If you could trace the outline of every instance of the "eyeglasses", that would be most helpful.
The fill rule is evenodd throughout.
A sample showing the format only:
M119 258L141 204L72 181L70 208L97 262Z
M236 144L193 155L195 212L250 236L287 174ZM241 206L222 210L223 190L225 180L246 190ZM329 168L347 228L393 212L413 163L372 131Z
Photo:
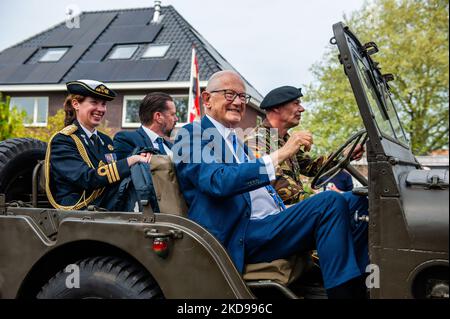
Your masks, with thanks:
M214 93L223 92L223 94L226 100L230 102L233 102L237 96L238 96L241 102L246 104L250 102L251 97L250 95L243 93L238 93L233 90L225 89L221 90L215 90L210 92L210 93Z

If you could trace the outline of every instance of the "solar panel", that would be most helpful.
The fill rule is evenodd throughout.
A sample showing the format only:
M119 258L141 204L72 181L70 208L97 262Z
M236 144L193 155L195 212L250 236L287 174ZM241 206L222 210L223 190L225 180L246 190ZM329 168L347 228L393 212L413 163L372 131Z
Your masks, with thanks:
M3 84L18 84L23 83L23 82L29 74L34 68L34 66L32 65L11 65L9 66L5 66L1 69L0 70L0 83Z
M96 43L112 43L116 44L139 43L146 43L153 42L159 32L161 31L162 27L161 25L150 25L146 26L132 26L110 27L99 39Z
M111 22L117 14L115 13L111 13L107 14L103 13L104 14L85 14L80 21L80 28L68 28L64 23L50 33L49 38L42 42L41 46L68 46L78 44L91 44L103 31Z
M111 49L113 45L112 43L107 43L109 44L96 44L91 47L87 53L83 56L82 61L87 62L97 62L101 61L110 50Z
M13 64L23 64L28 58L32 56L37 49L36 47L14 47L8 49L4 51L0 54L0 65L2 64L6 64L10 65Z
M132 61L106 61L99 63L79 63L76 68L72 71L68 80L72 80L82 78L90 78L102 81L112 82L129 81L163 81L167 80L177 63L177 59L166 59L162 60Z
M130 26L131 25L144 25L148 24L151 20L153 16L153 9L150 9L146 10L134 11L122 12L120 13L117 18L111 25L111 27L114 27L126 25Z

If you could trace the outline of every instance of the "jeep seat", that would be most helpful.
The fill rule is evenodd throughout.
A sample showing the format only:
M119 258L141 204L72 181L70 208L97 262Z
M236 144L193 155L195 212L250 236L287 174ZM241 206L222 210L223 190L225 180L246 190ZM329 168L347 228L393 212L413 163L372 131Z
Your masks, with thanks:
M151 160L151 172L157 198L161 213L173 214L188 218L187 213L187 207L182 194L179 189L175 169L173 164L168 156L154 155ZM294 281L309 267L311 260L307 253L293 256L288 259L278 259L271 262L266 262L246 265L243 274L243 279L248 282L261 281L272 281L286 286Z
M154 155L151 160L151 173L159 206L161 213L173 214L187 218L187 207L182 194L179 188L174 165L168 156ZM285 259L279 259L267 262L245 265L243 279L247 282L252 282L265 281L274 282L286 286L295 281L303 272L309 268L311 261L309 254L304 253ZM40 161L36 166L35 169L33 194L45 194L45 180L44 161Z

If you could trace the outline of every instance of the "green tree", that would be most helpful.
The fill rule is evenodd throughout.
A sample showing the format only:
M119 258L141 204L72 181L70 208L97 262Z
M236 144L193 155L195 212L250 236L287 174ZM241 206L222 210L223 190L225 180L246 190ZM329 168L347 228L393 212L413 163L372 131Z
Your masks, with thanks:
M23 124L23 120L25 116L24 112L19 112L16 107L10 109L10 100L9 96L4 97L0 92L0 141L17 136L17 134L21 134L24 129Z
M64 126L64 119L65 115L63 109L59 109L55 115L48 117L47 123L47 127L26 127L20 137L28 137L38 139L47 142L53 134L61 130Z
M449 4L447 0L372 0L365 3L361 10L353 13L348 19L344 17L344 21L359 38L363 42L375 41L381 51L373 57L380 64L383 73L393 73L396 79L390 84L402 122L409 137L413 152L417 155L426 154L434 150L448 147L449 115L449 14ZM305 113L304 125L313 132L318 153L334 148L362 126L362 124L349 83L338 61L336 47L330 45L323 61L312 66L312 71L317 81L307 86L305 100L313 108Z

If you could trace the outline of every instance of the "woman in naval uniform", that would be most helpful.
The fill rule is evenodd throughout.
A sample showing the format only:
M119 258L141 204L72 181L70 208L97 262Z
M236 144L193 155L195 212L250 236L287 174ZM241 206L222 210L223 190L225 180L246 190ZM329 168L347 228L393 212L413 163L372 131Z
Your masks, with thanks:
M69 94L64 102L65 120L65 128L51 137L47 149L45 164L46 188L47 196L52 206L58 209L73 210L85 209L89 205L95 205L112 211L115 207L115 195L122 179L130 175L130 167L137 162L149 162L151 154L134 155L118 161L116 159L111 138L96 129L106 114L106 102L113 100L116 94L103 83L92 80L79 80L66 83Z

